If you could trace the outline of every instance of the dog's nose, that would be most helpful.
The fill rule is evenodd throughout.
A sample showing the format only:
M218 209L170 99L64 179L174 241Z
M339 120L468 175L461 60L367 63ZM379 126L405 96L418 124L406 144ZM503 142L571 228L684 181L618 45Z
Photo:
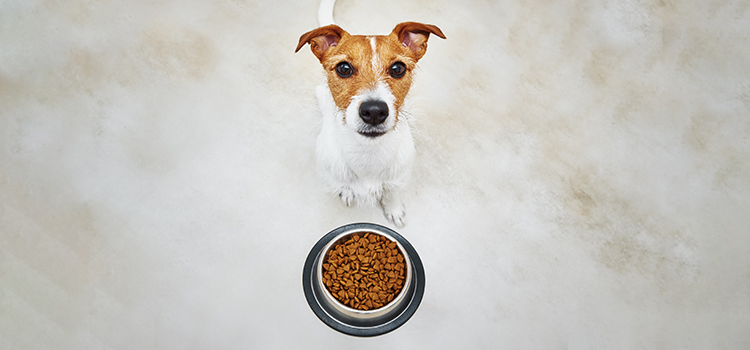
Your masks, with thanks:
M383 123L387 118L389 113L387 104L385 102L377 100L370 100L361 103L359 110L360 118L366 123L372 125L377 125Z

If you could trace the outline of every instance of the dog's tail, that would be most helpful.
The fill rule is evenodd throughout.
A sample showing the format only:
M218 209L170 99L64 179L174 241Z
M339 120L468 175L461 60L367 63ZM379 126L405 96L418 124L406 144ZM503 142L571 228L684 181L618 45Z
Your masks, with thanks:
M333 17L333 13L336 0L321 0L318 11L318 22L320 27L328 25L335 24Z

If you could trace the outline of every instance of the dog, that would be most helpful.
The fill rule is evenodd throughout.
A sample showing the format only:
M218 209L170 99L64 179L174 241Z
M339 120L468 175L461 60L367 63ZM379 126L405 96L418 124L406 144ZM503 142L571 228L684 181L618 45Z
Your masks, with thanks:
M325 83L317 88L316 94L323 117L322 128L317 140L316 157L318 171L332 191L337 194L345 205L381 205L386 219L398 227L405 226L405 208L399 193L407 183L415 155L415 148L408 114L403 108L410 89L417 62L425 55L430 33L446 40L446 37L437 26L413 22L405 22L397 25L389 35L366 36L350 34L335 24L326 25L303 34L300 38L295 53L308 43L325 71Z

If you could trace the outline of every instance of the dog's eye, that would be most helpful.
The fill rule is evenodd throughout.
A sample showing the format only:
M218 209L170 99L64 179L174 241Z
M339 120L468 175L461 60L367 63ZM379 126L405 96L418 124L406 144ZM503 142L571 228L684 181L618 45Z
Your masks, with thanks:
M394 78L399 79L397 78L401 78L405 75L406 71L406 67L404 63L400 62L396 62L391 65L391 66L389 70L390 75Z
M347 78L352 76L354 72L354 70L351 65L347 62L342 62L338 64L337 64L335 68L337 75L342 78Z

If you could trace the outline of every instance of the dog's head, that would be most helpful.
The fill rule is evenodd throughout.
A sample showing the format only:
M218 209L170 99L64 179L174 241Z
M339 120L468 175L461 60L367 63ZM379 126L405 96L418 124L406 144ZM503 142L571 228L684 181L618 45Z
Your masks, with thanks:
M313 53L320 61L325 71L330 92L337 107L344 112L344 123L365 137L378 137L395 128L399 117L399 113L412 82L412 75L417 63L426 53L427 43L430 34L434 34L441 38L446 38L437 26L412 22L405 22L397 25L388 36L373 36L351 35L336 25L321 27L306 33L300 37L296 52L309 43Z

